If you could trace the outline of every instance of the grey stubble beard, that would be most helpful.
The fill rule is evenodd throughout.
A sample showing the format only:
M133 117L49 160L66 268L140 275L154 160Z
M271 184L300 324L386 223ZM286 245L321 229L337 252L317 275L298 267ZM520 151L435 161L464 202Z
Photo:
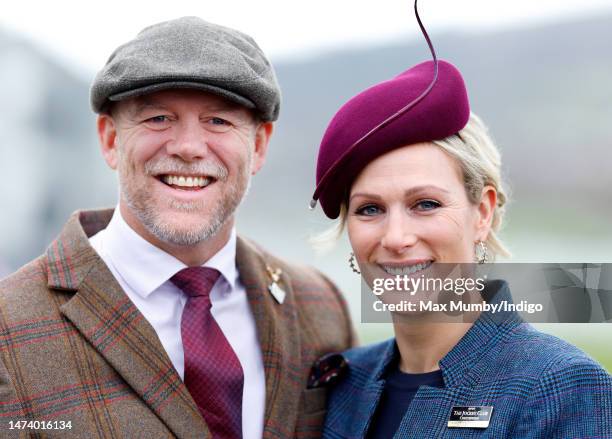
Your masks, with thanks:
M120 160L119 171L119 183L121 196L125 201L127 206L149 233L162 242L177 246L192 246L210 239L216 235L222 227L232 216L243 199L249 191L251 180L246 170L250 168L252 154L249 154L247 165L239 169L238 183L230 187L228 192L217 206L209 206L210 220L198 228L183 229L164 219L156 207L152 195L144 186L134 187L129 178L124 160ZM220 164L206 163L195 166L187 166L171 159L145 163L145 173L149 175L159 174L163 168L163 173L190 173L212 175L216 177L215 185L228 179L228 170ZM206 207L202 201L185 203L170 199L170 207L174 210L187 212L194 211L203 211Z

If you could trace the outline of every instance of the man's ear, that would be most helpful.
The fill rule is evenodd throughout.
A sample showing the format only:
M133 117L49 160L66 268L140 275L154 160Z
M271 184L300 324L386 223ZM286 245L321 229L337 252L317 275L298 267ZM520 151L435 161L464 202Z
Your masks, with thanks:
M109 167L116 171L118 160L118 154L116 142L117 132L116 123L112 116L108 114L99 114L97 120L97 128L101 151L104 158Z
M478 240L485 241L489 234L494 212L497 205L497 190L492 186L485 186L482 191L481 198L478 209L476 228L476 236Z
M259 171L265 162L269 142L273 132L273 122L265 122L259 124L256 129L255 136L255 148L251 170L251 174L254 175Z

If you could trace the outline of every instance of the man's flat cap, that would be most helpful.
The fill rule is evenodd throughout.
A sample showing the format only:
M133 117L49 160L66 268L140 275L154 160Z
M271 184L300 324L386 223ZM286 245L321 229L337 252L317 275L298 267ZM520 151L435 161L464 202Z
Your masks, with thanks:
M414 66L394 78L375 85L358 94L341 107L331 121L324 135L319 149L316 173L317 186L312 201L319 200L326 215L333 219L338 217L341 204L353 181L369 162L394 149L416 143L443 139L460 131L468 122L470 111L466 88L460 72L449 62L438 61L438 75L433 87L422 99L418 100L431 83L434 76L434 62L428 61ZM380 125L410 103L416 104L386 125Z
M272 121L278 118L280 103L280 90L272 66L262 51L251 37L239 31L207 22L197 17L184 17L150 26L141 31L136 38L117 48L93 81L90 96L92 109L97 113L103 112L110 101L117 101L166 89L181 88L191 88L211 92L253 110L265 121Z

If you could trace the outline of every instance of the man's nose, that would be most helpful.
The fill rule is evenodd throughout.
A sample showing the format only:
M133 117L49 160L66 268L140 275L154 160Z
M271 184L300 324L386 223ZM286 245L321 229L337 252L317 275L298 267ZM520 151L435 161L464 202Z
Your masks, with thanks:
M396 253L401 253L405 250L413 246L417 243L418 239L416 232L415 222L407 212L396 210L390 212L384 226L384 230L380 245L387 250Z
M208 152L208 143L210 135L204 128L201 123L197 118L183 120L176 126L173 138L167 145L167 150L168 154L177 156L186 161L192 161L204 158Z

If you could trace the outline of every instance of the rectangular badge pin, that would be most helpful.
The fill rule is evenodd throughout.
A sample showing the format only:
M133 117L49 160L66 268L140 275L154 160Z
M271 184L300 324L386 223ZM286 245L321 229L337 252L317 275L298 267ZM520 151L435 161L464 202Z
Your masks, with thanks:
M493 406L453 406L450 415L448 422L448 428L487 428L490 422Z

